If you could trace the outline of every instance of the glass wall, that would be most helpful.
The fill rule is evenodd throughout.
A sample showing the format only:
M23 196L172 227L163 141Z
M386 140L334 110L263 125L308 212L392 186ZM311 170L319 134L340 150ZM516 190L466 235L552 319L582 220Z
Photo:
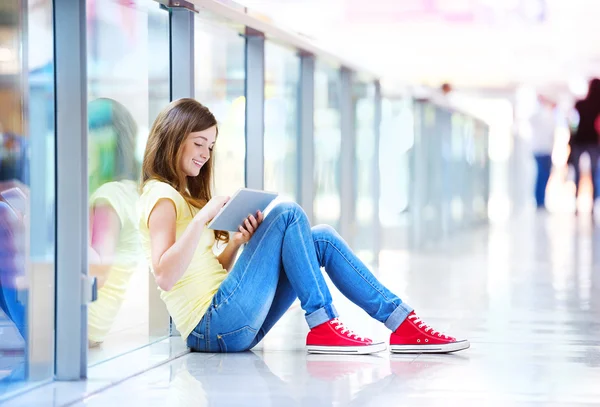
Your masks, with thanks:
M17 0L4 0L0 5L0 400L24 385L52 378L54 361L54 335L55 233L54 78L52 0L43 0L24 2Z
M232 195L238 188L245 187L245 40L236 28L217 23L215 16L200 13L195 18L195 98L210 109L218 121L219 133L214 150L214 166L215 194Z
M264 180L265 190L278 192L281 197L297 201L299 197L298 184L299 159L298 148L298 100L300 65L300 59L295 51L268 41L265 44L265 118L264 149Z
M314 81L314 192L314 224L327 223L338 230L341 210L340 193L340 161L341 139L340 89L341 83L339 69L317 60L315 68Z
M440 192L442 229L443 235L448 235L464 227L487 219L487 188L489 184L487 166L487 126L472 117L460 112L438 107L436 112L442 149L441 154L441 188Z
M90 226L90 248L89 252L90 274L98 278L98 299L89 306L88 318L89 360L92 364L144 345L157 338L151 337L150 312L149 297L155 294L154 283L149 277L148 265L142 253L137 228L139 221L136 210L143 154L150 127L158 112L170 102L169 83L169 17L167 12L160 9L158 3L152 0L141 0L122 2L87 0L88 62L88 116L89 122L88 145Z
M375 236L376 230L375 207L377 199L374 194L375 190L373 186L376 156L375 151L375 86L373 82L355 82L353 86L353 93L355 129L356 136L355 153L356 192L355 217L357 229L355 235L354 248L365 262L373 262L375 254Z
M488 137L488 127L472 117L457 111L425 101L420 101L415 104L415 143L411 153L411 185L410 202L411 224L411 242L417 246L444 236L449 236L456 231L487 220L487 197L489 193L489 167L487 155Z

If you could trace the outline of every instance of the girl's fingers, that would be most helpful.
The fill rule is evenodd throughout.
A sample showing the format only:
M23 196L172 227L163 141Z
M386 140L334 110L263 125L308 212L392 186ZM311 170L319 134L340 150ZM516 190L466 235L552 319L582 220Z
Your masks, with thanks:
M252 224L252 225L255 230L258 226L258 222L256 218L254 216L250 215L249 219L251 224Z
M253 233L254 229L254 228L248 219L246 219L245 222L246 230L251 233Z

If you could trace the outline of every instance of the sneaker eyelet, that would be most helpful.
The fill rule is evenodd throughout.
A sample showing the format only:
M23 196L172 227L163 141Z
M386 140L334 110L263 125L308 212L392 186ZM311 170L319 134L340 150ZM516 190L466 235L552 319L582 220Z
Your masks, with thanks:
M420 339L417 339L417 342L420 343Z
M425 339L425 342L428 342L428 339Z

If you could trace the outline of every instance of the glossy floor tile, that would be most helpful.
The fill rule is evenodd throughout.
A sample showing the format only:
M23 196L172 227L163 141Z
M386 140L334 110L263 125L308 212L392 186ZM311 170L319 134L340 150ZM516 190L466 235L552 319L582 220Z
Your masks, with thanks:
M381 254L380 279L414 307L424 319L436 328L472 340L472 349L450 355L392 355L386 352L370 356L334 356L306 354L303 346L307 329L297 303L254 351L237 354L187 354L127 380L112 381L110 385L84 394L84 398L70 405L87 406L393 406L577 406L600 405L600 249L600 231L586 217L574 218L567 215L549 216L538 214L525 217L509 224L481 228L418 252L386 252ZM335 292L335 303L344 321L354 330L386 341L390 332ZM111 372L107 371L106 381L110 381Z
M142 372L150 370L166 362L188 353L187 349L179 337L173 337L130 352L125 355L94 365L88 369L88 377L87 381L71 382L56 382L36 388L22 395L0 403L1 407L55 406L62 406L71 405L86 397L90 397L107 389Z

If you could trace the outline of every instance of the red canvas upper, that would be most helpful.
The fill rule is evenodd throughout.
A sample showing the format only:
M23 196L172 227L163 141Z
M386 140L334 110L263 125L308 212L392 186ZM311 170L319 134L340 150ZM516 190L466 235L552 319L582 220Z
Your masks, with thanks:
M307 336L307 345L326 346L363 346L372 344L372 340L359 336L344 326L344 324L336 318L315 327L311 329Z
M456 342L456 338L447 335L433 329L418 317L413 311L398 328L396 331L391 334L390 341L390 345L424 345L447 344L452 342Z

